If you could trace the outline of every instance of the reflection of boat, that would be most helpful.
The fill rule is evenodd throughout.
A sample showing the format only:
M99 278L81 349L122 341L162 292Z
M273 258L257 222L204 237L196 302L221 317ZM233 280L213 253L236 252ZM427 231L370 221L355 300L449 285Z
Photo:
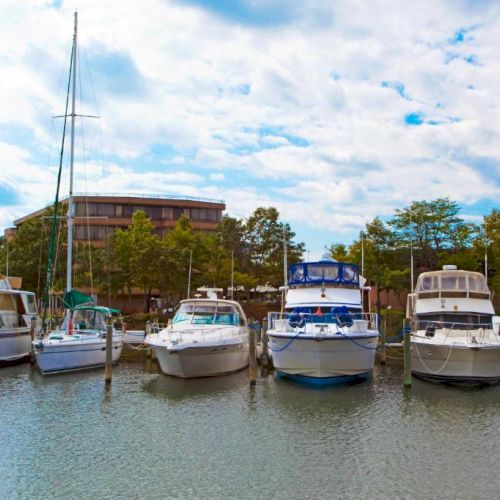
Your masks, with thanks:
M25 360L29 357L31 349L31 337L30 333L31 321L36 318L37 313L35 297L33 293L25 291L12 289L9 278L0 276L0 363L7 363Z
M442 271L427 272L420 275L416 287L415 295L409 297L407 316L412 319L412 329L411 352L412 371L415 375L443 381L463 383L494 383L500 381L500 339L494 330L492 320L494 312L488 287L484 276L480 273L457 270L456 266L444 266Z
M71 130L70 185L68 198L67 227L68 240L67 244L66 285L66 292L64 296L65 318L63 323L57 330L45 333L43 337L32 341L38 366L43 374L97 367L105 365L106 335L106 321L108 320L113 324L112 355L113 362L118 361L122 350L122 326L119 311L104 307L88 305L92 298L72 289L73 222L74 214L73 191L74 138L75 101L77 56L77 12L75 15L74 34L66 106L64 132L66 128L66 119L71 116ZM58 180L49 251L49 256L45 300L47 305L48 289L52 285L53 261L58 204L59 186L65 137L63 133ZM72 112L68 115L69 88L72 81ZM45 329L46 307L44 307L42 328Z
M193 400L194 399L213 398L215 394L221 394L240 390L247 378L247 374L243 371L239 372L218 377L190 379L189 380L181 378L158 376L145 383L144 384L144 390L154 396L161 399L167 399L170 401Z
M190 299L182 301L170 325L157 333L151 332L147 336L144 342L153 349L163 373L184 378L202 377L219 375L233 372L242 369L248 365L248 344L247 319L240 305L234 301L212 298L207 299Z
M269 347L272 351L273 363L278 373L287 377L310 383L323 384L347 381L355 377L367 377L373 368L377 341L379 336L377 325L377 314L362 312L362 293L357 265L337 262L326 256L319 262L292 265L289 269L284 312L269 314Z

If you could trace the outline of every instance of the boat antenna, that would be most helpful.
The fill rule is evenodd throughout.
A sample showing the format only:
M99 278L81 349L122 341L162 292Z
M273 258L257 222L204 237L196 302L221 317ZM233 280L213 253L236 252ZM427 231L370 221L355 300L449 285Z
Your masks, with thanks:
M485 259L484 257L485 263L484 267L485 269L485 275L486 283L487 285L488 279L488 262L487 247L487 243L485 246Z
M188 299L190 298L191 282L192 264L192 261L193 251L191 248L190 253L189 265L188 280L187 297Z
M231 300L234 300L234 249L232 249L231 252Z
M411 227L412 223L411 212L410 213L410 263L411 271L410 269L411 281L411 294L415 293L414 292L414 266L413 245L413 240Z
M361 274L364 278L364 266L365 262L364 245L364 239L365 239L363 230L362 232L361 230Z
M288 284L288 282L287 275L288 277L287 271L288 265L287 260L288 262L287 255L287 241L286 237L287 237L286 229L286 225L284 223L283 228L283 253L284 251L283 260L284 280L284 284L285 288Z
M9 239L5 238L6 250L6 277L9 278L9 247L8 240Z

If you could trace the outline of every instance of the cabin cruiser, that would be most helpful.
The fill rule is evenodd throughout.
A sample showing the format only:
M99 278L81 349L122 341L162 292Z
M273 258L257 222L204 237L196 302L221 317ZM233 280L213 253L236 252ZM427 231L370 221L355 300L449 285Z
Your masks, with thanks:
M9 278L0 276L0 364L19 362L28 359L31 351L31 322L36 319L37 313L35 294L31 292L14 289L11 285L11 281L15 278Z
M145 343L153 349L163 373L183 378L191 378L221 375L241 370L247 366L249 357L247 319L240 305L235 301L219 299L215 297L190 299L181 301L172 321L169 325L158 332L152 331L146 336Z
M281 312L270 312L268 318L269 329L267 333L274 366L280 375L303 382L318 384L329 384L367 377L373 368L377 343L379 336L377 314L363 311L363 300L364 278L359 276L358 267L353 264L338 262L326 255L318 262L301 263L290 266L288 270L288 284L284 288L285 298Z
M447 382L470 383L497 383L500 379L500 339L494 325L494 311L486 279L481 273L459 270L456 266L446 265L441 271L425 272L419 276L414 294L408 297L407 318L411 320L412 327L411 340L411 355L412 373L418 376Z
M33 346L37 364L43 375L49 374L80 370L104 366L106 361L106 324L109 320L112 324L112 362L116 363L121 355L123 344L122 340L123 332L123 324L118 310L102 306L88 305L79 305L68 311L63 322L60 327L33 341Z

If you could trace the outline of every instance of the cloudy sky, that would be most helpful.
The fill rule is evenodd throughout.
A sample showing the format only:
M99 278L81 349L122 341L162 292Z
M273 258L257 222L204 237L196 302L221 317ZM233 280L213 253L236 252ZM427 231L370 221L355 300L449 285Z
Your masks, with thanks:
M312 253L334 242L350 242L365 222L376 216L386 218L412 201L447 196L461 203L463 216L475 221L500 203L500 2L477 0L421 1L357 0L87 0L80 1L0 0L0 230L12 225L13 220L53 201L62 120L51 118L63 112L75 7L79 11L80 65L78 112L101 116L77 125L77 192L152 193L196 196L225 200L229 215L246 218L257 206L275 206Z

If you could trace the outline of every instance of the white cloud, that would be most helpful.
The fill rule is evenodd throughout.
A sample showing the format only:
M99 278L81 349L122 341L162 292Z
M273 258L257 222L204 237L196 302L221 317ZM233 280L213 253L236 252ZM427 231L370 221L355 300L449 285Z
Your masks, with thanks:
M148 0L144 2L87 0L82 7L72 0L56 10L43 1L4 1L0 7L0 91L6 98L0 114L0 155L18 167L8 174L8 182L19 190L20 205L3 209L0 222L9 226L7 218L45 203L54 189L55 168L42 167L40 159L50 139L50 115L61 112L71 37L73 8L79 7L81 44L91 64L99 54L119 54L138 74L127 74L127 83L139 90L125 93L107 85L106 74L120 68L99 68L93 78L99 103L100 124L86 124L87 175L93 178L91 190L175 193L224 198L231 213L246 217L259 205L276 205L289 221L316 230L328 226L334 231L348 231L374 215L386 216L413 200L448 196L466 206L499 198L500 132L500 63L496 54L500 39L500 6L497 2L474 4L449 0L413 2L382 1L358 2L318 0L294 7L295 19L272 29L233 23L226 17L179 2ZM422 114L423 126L407 126L403 119L410 113ZM33 141L16 139L16 126L33 135ZM395 88L381 86L383 81L404 84L404 99ZM454 33L470 27L462 43L453 43ZM473 158L489 158L494 167L487 171ZM172 148L171 155L153 152L158 145ZM98 144L102 145L104 162L96 161Z

